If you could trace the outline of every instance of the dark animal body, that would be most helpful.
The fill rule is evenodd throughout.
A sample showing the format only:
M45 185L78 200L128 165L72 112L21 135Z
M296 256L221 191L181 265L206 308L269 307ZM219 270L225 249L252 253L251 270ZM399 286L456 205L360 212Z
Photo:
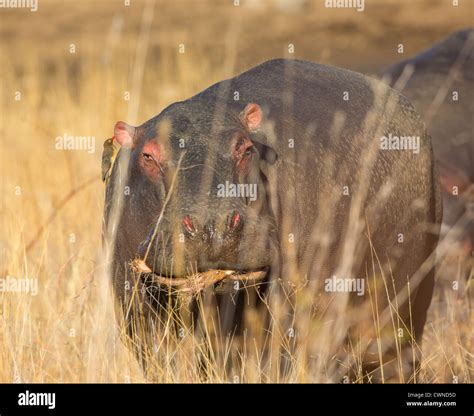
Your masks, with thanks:
M401 93L410 99L416 109L423 117L427 124L427 128L432 140L435 157L439 165L439 170L443 193L443 222L447 231L456 224L457 238L462 241L466 254L471 255L474 244L474 38L474 29L467 29L455 33L432 47L409 59L394 65L382 73L383 77L389 81L391 86L400 88ZM404 70L407 78L406 82L397 82L404 74Z
M347 315L347 338L359 339L361 331L373 334L365 345L364 366L377 368L376 340L383 338L384 363L391 360L389 352L394 332L383 328L393 326L392 322L373 328L373 295L378 292L376 310L382 314L396 305L397 325L409 334L403 349L420 342L433 289L433 252L437 243L441 212L439 189L435 180L430 140L419 117L408 100L382 83L353 72L304 61L279 59L266 62L236 77L216 84L187 100L170 105L157 116L136 128L119 121L115 129L115 139L122 145L106 187L105 229L113 250L111 268L116 294L128 314L130 295L127 285L131 275L128 265L132 259L141 258L156 275L180 278L196 271L223 269L245 272L263 270L268 272L268 285L276 279L308 281L316 296L323 294L342 304L348 300L358 314ZM238 301L229 301L224 294L219 305L227 310L222 333L226 335L243 326L242 313L246 293L241 293ZM324 285L337 274L365 281L366 293L339 293ZM155 302L147 302L151 311L159 309L170 298L155 295ZM416 363L410 358L401 372L408 380ZM113 205L125 189L129 191L123 197L114 223ZM408 146L395 139L404 137L419 137Z

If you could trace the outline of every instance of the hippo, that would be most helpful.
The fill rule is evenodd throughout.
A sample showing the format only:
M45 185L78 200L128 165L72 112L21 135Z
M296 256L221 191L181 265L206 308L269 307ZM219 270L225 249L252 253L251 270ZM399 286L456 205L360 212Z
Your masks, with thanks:
M455 239L461 241L465 256L472 255L474 243L474 128L473 120L474 112L474 28L469 28L455 33L428 49L411 58L396 64L383 71L381 75L392 87L397 88L408 98L424 118L432 139L435 158L439 166L440 180L442 185L443 205L443 234L451 229L455 231Z
M141 341L156 328L157 322L177 310L180 297L170 288L196 274L216 272L221 276L232 276L265 275L256 288L245 288L245 284L225 288L226 278L208 288L218 300L221 336L233 336L246 330L245 312L249 307L261 312L262 299L277 299L276 306L286 305L281 287L288 283L314 299L307 309L307 325L290 310L282 315L305 331L316 313L318 322L338 323L330 337L338 345L332 363L336 367L334 380L361 375L370 381L412 380L419 362L419 348L434 283L434 252L438 239L442 212L440 190L437 182L430 139L419 116L407 99L383 83L352 71L294 59L275 59L263 63L235 77L213 85L189 99L169 105L156 116L136 127L119 120L115 125L113 139L107 143L107 154L114 154L114 164L106 157L106 188L104 222L104 242L110 249L110 270L119 310L123 309L130 333L143 349L154 340ZM358 344L363 358L361 367L349 361L348 346ZM141 285L143 297L133 297L134 281ZM133 265L138 259L144 272L137 275ZM397 350L403 354L403 366L393 357ZM136 330L138 320L145 324L145 331ZM130 307L133 298L140 299L138 307ZM271 314L257 331L264 331ZM259 292L250 302L251 290ZM110 152L111 143L115 143L116 151Z

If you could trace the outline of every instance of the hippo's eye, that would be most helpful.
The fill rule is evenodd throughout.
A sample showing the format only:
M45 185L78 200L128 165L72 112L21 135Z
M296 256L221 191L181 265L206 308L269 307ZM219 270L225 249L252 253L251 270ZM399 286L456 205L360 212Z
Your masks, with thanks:
M231 144L232 148L231 152L235 167L240 174L245 174L249 171L253 158L257 151L253 143L248 136L238 132L232 138Z
M145 160L145 161L149 162L153 162L154 160L153 156L151 154L147 153L143 152L145 153L142 153L143 157Z
M249 147L248 147L242 155L247 157L252 155L255 151L255 149L253 145Z

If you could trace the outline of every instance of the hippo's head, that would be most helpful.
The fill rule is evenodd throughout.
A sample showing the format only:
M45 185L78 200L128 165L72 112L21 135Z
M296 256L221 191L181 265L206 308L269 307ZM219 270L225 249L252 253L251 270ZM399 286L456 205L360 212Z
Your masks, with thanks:
M259 105L250 103L243 109L227 109L219 114L204 102L191 101L171 105L159 115L137 128L120 121L115 126L114 137L121 147L117 160L130 156L125 182L127 191L123 198L122 214L117 233L118 247L125 249L129 256L142 258L153 271L161 275L178 276L211 269L258 270L270 265L274 236L274 221L270 209L267 172L269 166L278 160L275 151L264 143L262 131L263 113ZM116 182L120 170L116 161L110 182Z

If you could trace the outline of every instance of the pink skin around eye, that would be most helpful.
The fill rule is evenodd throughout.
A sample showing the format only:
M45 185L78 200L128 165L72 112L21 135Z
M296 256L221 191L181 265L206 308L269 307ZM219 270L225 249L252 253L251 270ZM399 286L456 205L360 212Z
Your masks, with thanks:
M246 151L252 148L253 144L251 140L248 137L240 135L236 135L232 142L232 157L236 166L238 171L245 174L249 168L250 164L251 157L246 154Z
M145 144L142 150L139 161L141 167L145 173L150 179L154 181L158 180L161 175L161 167L164 161L161 146L153 139ZM150 155L152 157L145 158L144 154Z

